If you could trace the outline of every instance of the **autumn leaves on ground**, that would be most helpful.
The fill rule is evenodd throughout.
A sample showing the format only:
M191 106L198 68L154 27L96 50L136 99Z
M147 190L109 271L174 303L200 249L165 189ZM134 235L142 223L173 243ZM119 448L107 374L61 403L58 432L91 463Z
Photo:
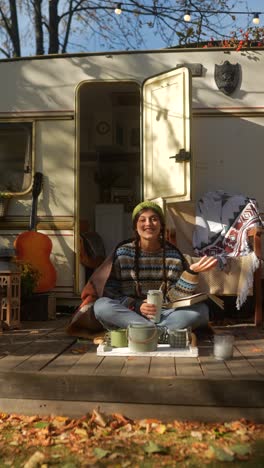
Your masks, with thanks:
M228 465L239 467L243 466L262 467L264 463L264 425L256 424L243 420L219 424L174 421L167 423L154 419L131 420L120 414L105 415L98 409L89 414L78 419L73 419L57 416L44 417L15 415L0 413L0 467L22 467L29 468L59 466L68 468L88 466L95 467L138 467L147 468L164 466L165 467L201 467L205 466L219 467Z

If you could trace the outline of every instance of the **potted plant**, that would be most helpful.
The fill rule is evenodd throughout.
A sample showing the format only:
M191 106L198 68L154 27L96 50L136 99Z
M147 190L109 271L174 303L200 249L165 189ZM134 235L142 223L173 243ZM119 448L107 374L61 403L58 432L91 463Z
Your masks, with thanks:
M43 321L56 318L56 301L55 296L47 293L41 293L35 292L41 277L40 271L34 267L29 262L21 261L15 258L13 258L21 274L21 286L20 301L21 321Z
M25 302L32 297L38 283L40 276L40 274L38 270L33 267L30 263L17 261L17 264L20 270L21 274L21 303Z
M39 271L33 267L30 263L16 260L15 261L21 274L21 291L20 295L21 307L21 320L27 320L31 317L32 301L34 297L34 292L37 286L40 276Z

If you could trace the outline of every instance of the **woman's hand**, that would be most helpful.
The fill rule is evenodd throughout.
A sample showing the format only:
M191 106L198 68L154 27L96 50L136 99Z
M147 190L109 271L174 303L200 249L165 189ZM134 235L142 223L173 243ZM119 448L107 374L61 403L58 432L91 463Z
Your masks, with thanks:
M217 259L216 258L204 256L197 262L189 266L190 270L191 270L196 273L207 271L213 268L214 268L217 263Z
M153 304L148 303L145 301L141 304L140 309L140 311L142 315L151 320L152 319L153 319L156 313L156 306Z

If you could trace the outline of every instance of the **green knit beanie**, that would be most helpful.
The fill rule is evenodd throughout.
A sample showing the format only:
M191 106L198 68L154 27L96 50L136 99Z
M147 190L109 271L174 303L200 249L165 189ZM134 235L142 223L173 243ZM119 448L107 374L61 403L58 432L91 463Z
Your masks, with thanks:
M156 203L151 201L144 201L140 203L134 208L134 209L132 213L132 220L133 222L136 216L141 210L146 209L150 209L156 212L159 216L162 222L165 222L165 219L164 214L161 207Z

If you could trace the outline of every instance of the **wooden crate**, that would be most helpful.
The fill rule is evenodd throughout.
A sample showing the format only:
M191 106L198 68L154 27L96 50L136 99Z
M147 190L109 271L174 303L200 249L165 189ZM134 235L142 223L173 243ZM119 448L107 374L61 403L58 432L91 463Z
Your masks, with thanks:
M21 307L21 321L39 321L52 320L56 318L56 299L55 295L47 293L40 293L38 294L33 294L33 296L23 303Z

